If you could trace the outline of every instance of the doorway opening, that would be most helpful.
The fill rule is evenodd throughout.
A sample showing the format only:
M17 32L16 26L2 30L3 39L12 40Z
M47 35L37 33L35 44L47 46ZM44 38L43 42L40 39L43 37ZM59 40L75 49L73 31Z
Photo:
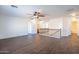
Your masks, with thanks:
M78 35L77 34L77 19L74 17L72 17L71 22L71 35L74 34Z

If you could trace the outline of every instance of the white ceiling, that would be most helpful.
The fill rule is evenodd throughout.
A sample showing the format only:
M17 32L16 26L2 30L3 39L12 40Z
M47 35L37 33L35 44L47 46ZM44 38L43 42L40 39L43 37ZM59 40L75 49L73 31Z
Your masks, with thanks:
M44 12L42 13L44 13L51 16L52 18L59 17L63 16L63 15L69 11L70 13L69 9L70 10L74 9L74 12L78 11L79 10L79 6L77 5L18 5L17 4L18 8L14 8L9 5L0 5L0 14L2 14L10 16L15 16L26 17L27 15L28 14L29 14L40 9ZM76 10L77 11L75 11L75 10Z

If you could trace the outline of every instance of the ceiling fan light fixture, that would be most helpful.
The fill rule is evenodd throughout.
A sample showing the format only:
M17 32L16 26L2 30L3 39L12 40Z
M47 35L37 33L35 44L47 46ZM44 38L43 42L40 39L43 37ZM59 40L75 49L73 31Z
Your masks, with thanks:
M75 17L76 17L76 13L71 13L70 16Z

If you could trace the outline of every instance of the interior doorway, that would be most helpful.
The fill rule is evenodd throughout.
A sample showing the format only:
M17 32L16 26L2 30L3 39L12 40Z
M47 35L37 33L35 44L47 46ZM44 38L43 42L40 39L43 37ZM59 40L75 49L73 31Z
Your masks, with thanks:
M74 17L72 17L71 22L71 34L76 34L77 36L77 19Z

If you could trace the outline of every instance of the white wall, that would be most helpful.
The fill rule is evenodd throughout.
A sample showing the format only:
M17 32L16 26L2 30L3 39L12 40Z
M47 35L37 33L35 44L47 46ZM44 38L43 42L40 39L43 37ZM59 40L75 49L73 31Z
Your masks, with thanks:
M58 29L61 29L61 35L63 36L67 36L71 35L71 19L72 21L71 17L69 17L63 16L63 17L52 19L47 19L50 21L41 21L40 24L41 24L40 27L43 28ZM77 18L78 23L77 28L78 26L77 32L78 30L78 36L79 34L79 19ZM58 34L54 37L56 37L60 34Z
M40 21L40 27L43 28L49 28L49 22L47 21Z
M0 39L8 38L13 37L27 35L28 34L28 30L27 27L28 29L28 24L26 19L17 17L6 16L4 15L0 15Z
M79 37L79 18L77 18L77 33Z
M70 21L71 21L69 17L63 17L63 36L69 36L71 32L70 29L70 25L71 27Z
M59 18L51 19L49 22L49 28L52 29L61 29L61 36L63 36L63 17L61 17ZM60 31L57 33L52 37L60 38Z
M61 27L61 30L63 26L63 22L61 21L63 21L62 17L58 18L57 18L49 20L49 28L52 29L60 29Z
M36 29L34 23L33 23L29 21L25 18L14 17L2 15L0 15L0 39L8 38L13 37L27 35L29 34L27 33L34 34L36 33ZM66 17L61 17L59 18L51 19L48 21L43 21L39 22L43 25L41 25L41 28L45 28L56 29L60 29L61 27L61 32L62 36L66 36L70 35L70 18ZM79 19L78 21L78 36L79 34ZM59 34L57 35L56 36L56 37L60 35ZM30 22L30 23L29 24L29 22ZM46 24L47 24L47 25L46 26Z
M47 19L50 21L41 21L41 28L45 28L56 29L61 29L61 36L63 34L62 30L63 32L63 18L61 17L59 18L51 19ZM52 36L49 35L53 33L50 31L48 31L52 33L48 34L48 36L53 37L60 38L60 31ZM56 32L55 30L54 32ZM44 35L45 35L45 34L44 33ZM47 34L46 35L47 37Z
M69 17L62 17L58 18L52 19L47 22L45 23L47 23L49 28L52 29L61 29L61 35L64 36L69 36L71 33L71 18ZM77 20L78 22L78 36L79 34L79 20ZM60 35L58 34L56 35L54 36L57 37ZM43 24L45 24L44 21ZM45 26L44 25L44 27L45 27Z

